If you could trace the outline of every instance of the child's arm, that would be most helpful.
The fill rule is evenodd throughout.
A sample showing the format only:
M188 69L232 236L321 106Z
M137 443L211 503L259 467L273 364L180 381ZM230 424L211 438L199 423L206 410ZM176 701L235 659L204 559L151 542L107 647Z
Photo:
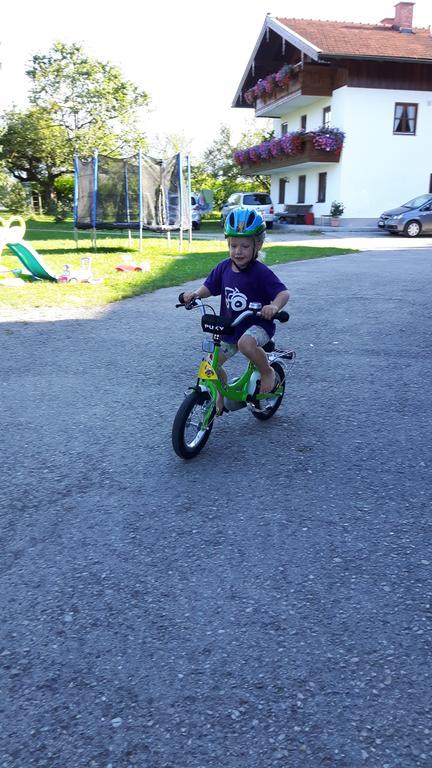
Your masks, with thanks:
M184 292L183 297L184 302L187 303L191 302L193 299L198 298L202 299L210 297L211 293L205 285L201 285L196 291L190 292Z
M271 303L262 307L261 312L262 317L267 320L272 320L275 315L285 306L289 299L289 294L288 290L283 290L278 293L272 301Z

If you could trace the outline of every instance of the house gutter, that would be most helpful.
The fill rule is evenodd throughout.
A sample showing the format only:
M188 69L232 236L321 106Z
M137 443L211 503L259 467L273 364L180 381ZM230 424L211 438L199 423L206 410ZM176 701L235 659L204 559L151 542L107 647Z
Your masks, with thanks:
M332 61L336 60L377 61L387 61L405 63L419 63L432 65L432 57L428 59L414 58L409 58L390 56L378 56L355 54L329 54L321 52L317 60L324 62L328 60Z

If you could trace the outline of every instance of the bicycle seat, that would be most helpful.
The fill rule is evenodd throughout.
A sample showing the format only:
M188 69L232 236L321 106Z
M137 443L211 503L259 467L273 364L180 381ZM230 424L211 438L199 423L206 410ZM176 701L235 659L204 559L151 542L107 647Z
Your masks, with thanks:
M272 338L270 341L265 344L262 348L265 352L269 353L275 350L275 342Z

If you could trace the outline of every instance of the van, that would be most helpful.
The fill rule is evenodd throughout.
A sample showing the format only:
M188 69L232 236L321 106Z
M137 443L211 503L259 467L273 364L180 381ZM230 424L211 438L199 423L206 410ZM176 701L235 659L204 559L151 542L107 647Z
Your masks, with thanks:
M253 208L258 211L262 215L268 229L272 229L275 217L274 207L270 195L265 192L234 192L223 205L221 209L221 224L224 225L226 217L233 209L238 207L249 208Z

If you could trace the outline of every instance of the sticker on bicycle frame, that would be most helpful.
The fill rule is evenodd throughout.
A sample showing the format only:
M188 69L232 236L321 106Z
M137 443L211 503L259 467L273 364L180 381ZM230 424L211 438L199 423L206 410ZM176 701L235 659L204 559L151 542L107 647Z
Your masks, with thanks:
M200 365L198 373L198 378L207 379L216 379L218 378L216 373L212 366L205 360L203 360Z

